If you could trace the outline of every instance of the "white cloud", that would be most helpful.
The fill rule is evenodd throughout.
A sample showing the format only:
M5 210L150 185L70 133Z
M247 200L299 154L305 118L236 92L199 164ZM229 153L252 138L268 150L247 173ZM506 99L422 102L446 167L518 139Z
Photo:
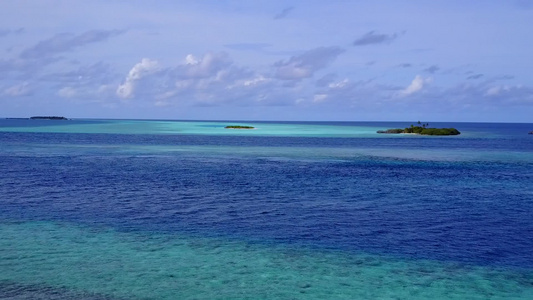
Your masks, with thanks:
M407 96L418 92L422 90L426 84L430 83L433 80L429 77L425 78L419 75L416 75L409 86L408 86L403 90L399 92L400 97L401 96Z
M533 88L527 86L519 85L499 85L501 86L485 87L482 93L483 97L484 96L492 102L500 104L504 103L508 105L521 105L525 104L530 105L533 103Z
M126 81L126 82L120 85L119 86L116 91L116 93L119 97L124 99L132 97L134 89L134 85L133 82L129 81Z
M191 54L188 54L185 59L185 64L190 65L194 65L198 64L199 61Z
M254 86L263 82L270 81L261 75L253 79L249 80L245 80L243 83L244 86Z
M247 100L238 103L248 103L268 98L260 96L266 93L272 92L271 89L274 84L272 78L267 77L248 68L240 67L234 64L229 55L223 52L218 53L210 52L201 57L197 57L192 54L187 55L181 64L164 73L166 77L162 79L169 83L168 85L159 85L164 87L154 93L158 95L167 95L162 97L171 104L190 105L201 105L208 106L231 103L243 98ZM162 100L157 95L156 99Z
M254 87L271 82L271 78L266 78L262 75L258 75L252 78L248 78L240 80L236 80L234 84L229 85L225 88L230 89L245 87L251 88L249 87Z
M316 94L318 95L314 95L313 102L316 103L324 102L328 97L328 95L326 94Z
M136 64L130 71L128 75L127 80L138 80L147 75L153 73L159 69L159 66L157 61L148 59L149 58L143 58L140 63Z
M516 87L512 87L505 85L503 86L496 86L488 88L485 94L485 96L497 96L503 93L508 92L513 88L517 88ZM518 88L520 88L519 86Z
M232 62L228 55L224 52L216 53L209 52L200 59L197 58L191 54L187 55L185 59L185 63L177 67L176 70L177 74L179 77L191 79L192 78L206 78L210 77L215 76L222 70L226 68L232 64Z
M61 89L56 93L61 97L64 98L71 98L76 96L77 95L77 91L73 88L71 87L65 87Z
M132 68L123 82L118 87L115 92L119 97L125 99L134 97L138 93L148 96L155 106L179 105L214 105L233 101L242 94L244 87L260 85L268 79L257 75L247 69L234 66L229 56L223 52L218 53L210 52L200 57L190 54L186 55L181 63L173 67L162 67L155 61L146 58ZM227 93L230 88L236 88L233 92Z
M130 98L134 95L135 86L137 81L148 75L152 74L156 72L160 69L157 61L148 59L149 58L143 58L140 63L137 63L129 72L123 84L119 85L116 91L116 94L123 99Z
M494 96L499 94L501 89L499 86L497 87L492 87L487 90L485 94L485 96Z
M328 87L334 89L339 89L347 86L349 82L349 80L348 79L344 79L344 80L336 82L331 82L333 83L328 84Z
M31 93L31 89L28 82L24 82L10 87L4 90L4 94L10 96L23 96L28 95Z

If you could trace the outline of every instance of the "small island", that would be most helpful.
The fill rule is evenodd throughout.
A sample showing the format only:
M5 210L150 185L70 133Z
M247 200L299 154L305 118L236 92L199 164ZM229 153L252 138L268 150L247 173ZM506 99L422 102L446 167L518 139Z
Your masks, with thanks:
M61 116L33 116L29 118L32 120L69 120L65 117Z
M453 128L429 128L429 123L423 124L419 121L417 126L411 125L410 127L403 129L396 129L380 130L376 133L393 134L409 134L430 135L444 136L453 135L458 135L461 133L457 129Z
M251 126L247 126L235 125L232 125L224 127L227 129L255 129L255 127Z

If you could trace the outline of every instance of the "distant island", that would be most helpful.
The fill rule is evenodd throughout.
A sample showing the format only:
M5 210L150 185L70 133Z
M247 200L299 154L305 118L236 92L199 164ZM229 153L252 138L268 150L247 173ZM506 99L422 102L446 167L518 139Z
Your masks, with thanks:
M457 129L453 128L429 128L429 123L423 124L419 121L417 126L411 125L410 127L403 129L396 129L380 130L376 133L393 134L409 134L430 135L446 136L451 135L458 135L461 133Z
M59 116L33 116L29 118L33 120L69 120L65 117Z
M255 129L255 127L251 126L245 126L235 125L231 125L229 126L225 126L226 129Z

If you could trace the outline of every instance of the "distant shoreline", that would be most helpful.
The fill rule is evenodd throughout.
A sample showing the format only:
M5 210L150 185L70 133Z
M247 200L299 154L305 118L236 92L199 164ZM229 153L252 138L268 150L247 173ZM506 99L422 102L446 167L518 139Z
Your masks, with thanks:
M384 127L379 125L395 123L400 124L408 123L411 121L385 120L366 120L362 121L358 120L277 120L259 119L255 120L251 119L186 119L179 118L177 119L161 118L123 118L101 117L78 117L74 118L68 118L68 120L78 120L99 121L103 120L116 121L154 121L177 122L209 122L218 123L223 122L227 123L232 122L241 122L275 124L314 124L335 125ZM437 123L443 125L455 125L455 126L463 124L467 125L472 124L484 124L489 125L494 124L527 125L533 124L533 122L522 122L500 121L435 121L432 123ZM11 117L1 116L0 119L17 119L22 120L30 118L25 117ZM527 132L531 131L529 128Z
M225 129L244 129L246 130L255 129L255 127L251 126L232 125L228 126L225 126Z
M28 119L32 120L68 120L68 118L61 116L33 116Z
M61 116L31 116L33 117L26 118L8 117L4 118L7 120L69 120L68 118Z

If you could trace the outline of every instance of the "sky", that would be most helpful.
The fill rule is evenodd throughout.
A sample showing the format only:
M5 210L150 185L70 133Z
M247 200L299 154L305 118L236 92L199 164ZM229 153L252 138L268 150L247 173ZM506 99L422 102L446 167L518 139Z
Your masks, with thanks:
M79 118L214 120L359 121L394 121L533 122L533 0L486 1L432 0L321 1L311 0L198 1L80 0L1 0L0 8L0 117L27 117L37 115L54 115Z

